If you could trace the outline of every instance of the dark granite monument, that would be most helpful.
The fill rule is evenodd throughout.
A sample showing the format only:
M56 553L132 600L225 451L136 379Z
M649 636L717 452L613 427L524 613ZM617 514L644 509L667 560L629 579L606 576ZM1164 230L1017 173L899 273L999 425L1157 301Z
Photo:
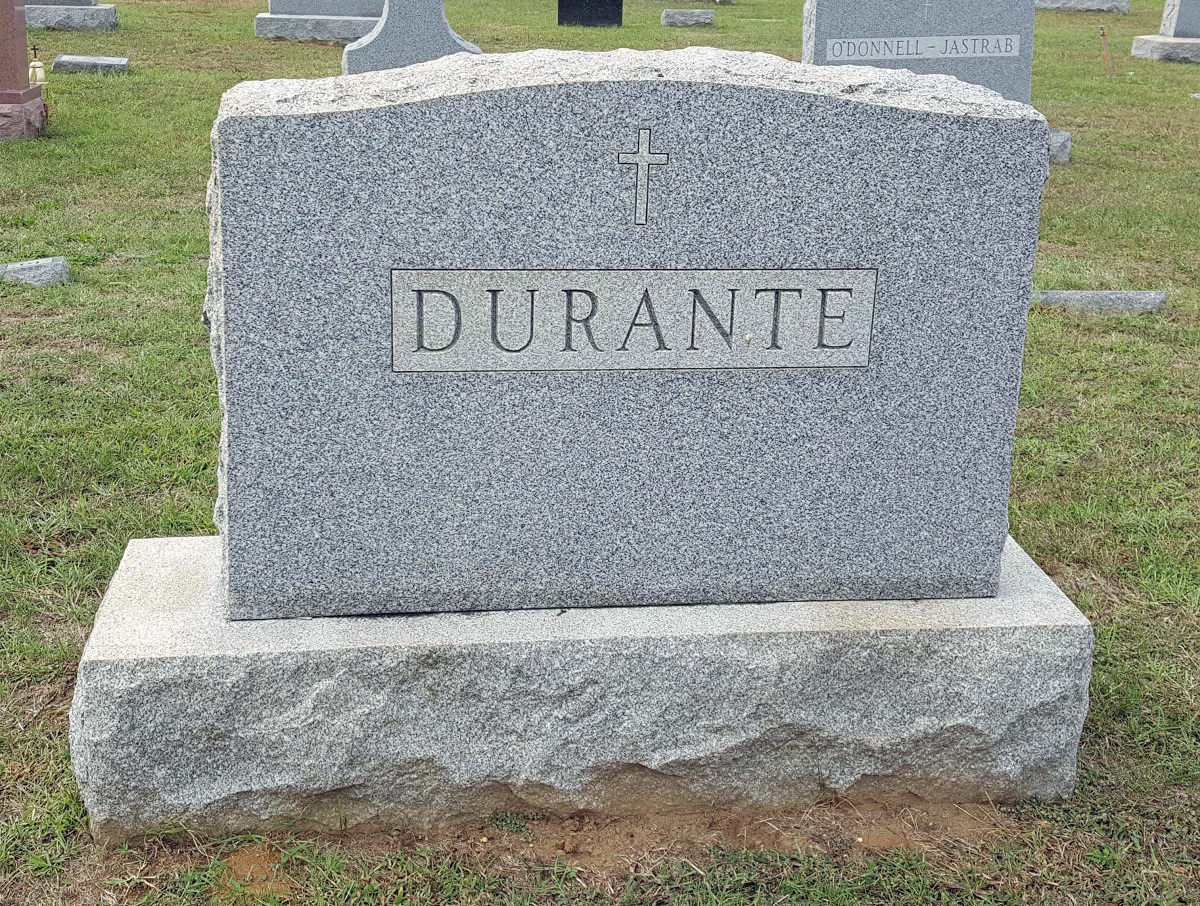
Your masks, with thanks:
M622 26L623 0L558 0L558 26L568 25L598 27L603 26Z

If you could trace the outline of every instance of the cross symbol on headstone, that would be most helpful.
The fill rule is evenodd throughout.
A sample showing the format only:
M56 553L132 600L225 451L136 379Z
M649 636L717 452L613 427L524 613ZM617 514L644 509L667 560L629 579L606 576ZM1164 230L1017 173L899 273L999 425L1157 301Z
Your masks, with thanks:
M647 225L650 172L650 166L666 166L670 156L666 153L654 153L650 152L651 142L651 129L642 127L639 131L639 147L637 152L622 152L617 155L619 164L637 166L635 225Z
M923 7L925 15L925 19L928 20L930 11L932 4L932 0L924 0Z

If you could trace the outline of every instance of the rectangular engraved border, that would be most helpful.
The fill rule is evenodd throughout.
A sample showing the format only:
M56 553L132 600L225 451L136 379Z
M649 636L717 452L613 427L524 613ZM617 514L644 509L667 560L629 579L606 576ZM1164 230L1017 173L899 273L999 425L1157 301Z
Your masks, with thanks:
M713 268L697 267L661 268L514 267L504 268L464 267L393 267L388 270L388 298L389 320L388 350L391 374L410 375L465 374L523 374L651 372L693 373L763 371L864 371L869 369L875 333L876 304L879 290L879 269L875 267L849 267L827 266L806 268L770 267L735 267ZM682 272L735 273L754 271L782 271L800 273L832 271L848 271L874 274L875 294L872 300L871 319L867 340L867 365L773 365L733 366L709 368L643 367L591 368L464 369L458 368L427 370L397 368L395 358L395 274L419 272L444 273L558 273L565 271L584 273L678 273Z

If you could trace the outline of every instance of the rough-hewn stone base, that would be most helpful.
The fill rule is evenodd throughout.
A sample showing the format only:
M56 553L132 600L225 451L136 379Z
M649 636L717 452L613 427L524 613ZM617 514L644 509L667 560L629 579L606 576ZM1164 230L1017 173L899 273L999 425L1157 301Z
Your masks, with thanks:
M1135 36L1131 52L1134 57L1172 62L1200 63L1200 38L1175 38L1158 35Z
M203 833L263 829L285 824L309 829L429 827L487 815L498 809L634 814L694 813L717 809L769 812L803 805L831 792L882 800L1010 800L1066 797L1073 789L1078 741L1087 705L1093 635L1086 619L1011 539L1005 551L1000 597L983 599L611 608L229 622L221 615L217 537L132 541L101 605L78 674L70 728L72 760L94 832L116 840L179 824Z
M303 42L320 42L345 45L362 38L374 28L379 18L349 16L286 15L263 13L255 17L255 36Z
M1041 10L1052 10L1098 12L1125 14L1130 12L1130 0L1035 0L1035 8Z
M45 100L39 96L22 103L0 104L0 141L15 139L30 139L38 137L45 128L46 118Z
M118 27L118 19L116 6L112 4L70 6L62 5L25 5L26 25L30 28L46 28L60 30L95 30L114 29Z

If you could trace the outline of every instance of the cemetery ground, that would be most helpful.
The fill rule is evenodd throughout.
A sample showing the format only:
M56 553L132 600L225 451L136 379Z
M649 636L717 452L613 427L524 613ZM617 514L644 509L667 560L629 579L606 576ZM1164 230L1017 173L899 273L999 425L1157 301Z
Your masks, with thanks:
M1054 169L1047 186L1035 283L1040 288L1167 289L1171 300L1161 316L1092 317L1056 310L1031 313L1010 512L1013 535L1095 623L1096 665L1076 797L1057 804L931 806L829 801L800 814L620 822L511 813L425 840L402 833L342 839L284 832L268 838L197 839L180 830L135 845L103 848L91 842L67 757L67 720L74 670L101 594L129 538L211 533L219 411L202 308L209 238L203 198L210 165L208 136L221 92L242 79L327 76L338 72L340 49L261 41L251 35L256 2L122 0L120 30L112 33L30 33L47 61L60 52L129 55L130 76L52 76L48 139L0 146L0 262L65 254L75 282L57 288L0 285L0 903L520 903L524 902L743 903L1180 903L1200 901L1200 99L1200 68L1131 59L1132 37L1157 31L1162 2L1135 0L1129 17L1039 13L1033 99L1054 125L1074 132L1073 163ZM662 47L699 43L801 56L799 0L746 0L718 9L718 28L694 32L657 26L663 3L628 0L623 30L557 29L549 0L448 0L455 30L484 49ZM1116 75L1106 77L1096 30L1108 24Z

